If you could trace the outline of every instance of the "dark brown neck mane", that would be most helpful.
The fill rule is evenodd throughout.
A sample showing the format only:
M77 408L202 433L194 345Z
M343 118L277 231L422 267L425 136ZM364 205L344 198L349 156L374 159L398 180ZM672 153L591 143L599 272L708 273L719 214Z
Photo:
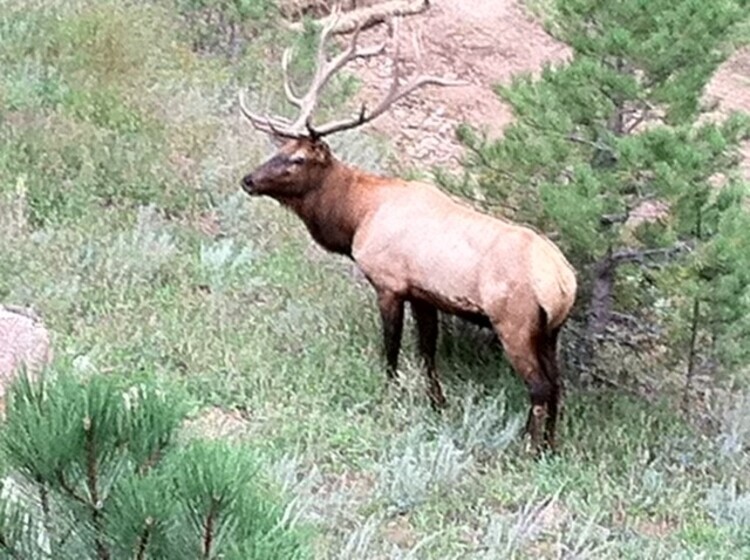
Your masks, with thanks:
M279 200L282 204L290 208L302 219L313 238L326 250L351 257L353 237L371 205L369 201L373 198L366 195L374 193L378 186L388 180L367 173L334 160L330 167L323 176L318 185L312 185L304 196Z

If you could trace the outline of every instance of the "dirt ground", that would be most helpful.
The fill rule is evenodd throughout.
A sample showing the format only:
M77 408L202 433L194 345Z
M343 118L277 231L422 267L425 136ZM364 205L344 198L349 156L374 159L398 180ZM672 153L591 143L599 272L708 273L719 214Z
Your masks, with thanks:
M485 128L491 136L499 136L512 117L509 108L500 101L491 88L497 83L508 83L514 74L539 71L547 61L563 61L569 54L568 48L547 35L539 23L514 0L432 0L430 8L423 14L404 18L401 28L401 54L405 73L418 71L428 74L466 81L469 85L454 87L429 87L401 101L389 112L373 123L372 127L392 141L404 164L457 166L462 150L453 133L459 123L468 122ZM388 56L357 62L357 67L351 69L366 82L361 97L374 103L385 95L391 83L391 62ZM382 25L362 33L362 45L387 40L387 27ZM412 39L415 34L421 39L417 48Z
M486 129L490 136L498 137L512 118L509 108L499 100L492 87L497 84L508 84L514 75L525 72L538 73L545 63L563 62L570 54L569 49L548 35L538 20L517 0L432 0L430 8L424 14L405 18L401 30L401 53L405 71L413 71L421 66L421 72L466 81L469 85L449 88L429 87L399 102L391 111L370 125L394 143L402 163L423 167L437 164L457 168L462 151L454 132L458 123L467 122ZM707 89L706 96L719 101L721 111L740 109L750 112L750 49L743 49L730 58L720 69ZM390 84L391 64L386 56L360 62L353 69L366 83L360 96L372 103L384 96ZM381 25L362 33L361 44L372 44L387 39L387 26ZM746 146L744 168L750 178L750 146ZM410 39L415 31L420 38L418 49Z
M734 53L719 69L707 88L705 94L707 101L718 100L720 112L725 113L732 111L742 111L750 114L750 47L745 47ZM750 142L744 144L743 153L744 157L741 167L746 178L750 179Z

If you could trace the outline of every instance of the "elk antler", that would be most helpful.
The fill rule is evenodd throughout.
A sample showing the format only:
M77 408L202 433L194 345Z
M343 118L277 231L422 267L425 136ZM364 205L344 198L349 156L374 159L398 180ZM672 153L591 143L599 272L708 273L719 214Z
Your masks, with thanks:
M387 95L373 110L368 112L364 103L356 116L316 126L312 126L312 116L316 107L320 93L331 77L349 62L359 58L368 58L381 54L385 48L385 43L365 49L358 49L357 42L361 28L357 28L353 34L348 48L331 60L327 60L325 52L325 44L335 26L337 17L330 17L321 32L314 76L307 92L302 96L298 96L293 90L288 74L288 68L291 57L291 49L285 50L282 60L282 68L284 76L284 89L287 99L300 110L294 121L282 117L260 115L249 110L245 104L244 95L240 91L240 107L243 114L255 128L263 132L281 137L294 138L306 137L319 138L333 133L357 127L369 122L385 112L392 104L419 88L428 85L451 86L466 85L466 82L425 75L415 76L405 87L400 87L399 50L399 18L395 20L393 33L394 53L392 59L393 68L391 86ZM340 6L334 9L335 16L340 15Z
M258 130L284 137L297 137L315 135L308 126L313 112L317 104L319 95L332 76L350 61L359 58L368 58L379 54L386 48L384 43L377 46L362 50L357 49L357 42L360 31L359 27L353 34L348 48L330 61L326 59L325 47L328 38L334 28L340 13L340 5L333 9L331 17L321 31L319 44L316 57L316 65L315 72L307 93L301 97L295 94L292 88L288 73L288 68L292 53L291 49L285 49L282 59L282 66L284 81L284 89L287 99L300 110L296 119L292 122L282 117L260 115L248 109L245 103L244 96L240 92L240 107L243 114Z

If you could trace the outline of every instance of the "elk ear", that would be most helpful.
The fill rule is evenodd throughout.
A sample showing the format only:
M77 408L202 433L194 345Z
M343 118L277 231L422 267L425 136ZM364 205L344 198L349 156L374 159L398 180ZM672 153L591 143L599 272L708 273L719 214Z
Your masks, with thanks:
M329 163L331 159L331 152L329 147L324 141L320 140L316 140L313 144L312 158L316 161L320 163L325 164Z

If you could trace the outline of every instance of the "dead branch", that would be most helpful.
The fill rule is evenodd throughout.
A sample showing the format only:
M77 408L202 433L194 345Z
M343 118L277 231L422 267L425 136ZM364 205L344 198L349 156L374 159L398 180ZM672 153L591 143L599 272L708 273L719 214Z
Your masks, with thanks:
M592 141L577 135L573 134L569 134L566 138L570 141L578 144L587 145L599 151L606 152L614 156L616 155L615 150L610 146L601 141L602 140Z
M629 214L623 213L621 214L605 214L600 217L600 225L607 226L626 222Z
M414 15L422 13L429 8L429 0L391 0L380 4L354 10L341 14L334 23L331 30L331 34L344 34L351 33L358 29L366 29L384 22L390 17ZM290 29L298 32L303 30L303 22L298 21L288 24ZM328 26L334 16L330 15L316 21L323 26Z
M644 265L648 259L670 259L682 253L689 252L692 248L686 243L678 243L671 247L648 249L627 249L615 252L608 258L616 264L627 263L636 263Z

